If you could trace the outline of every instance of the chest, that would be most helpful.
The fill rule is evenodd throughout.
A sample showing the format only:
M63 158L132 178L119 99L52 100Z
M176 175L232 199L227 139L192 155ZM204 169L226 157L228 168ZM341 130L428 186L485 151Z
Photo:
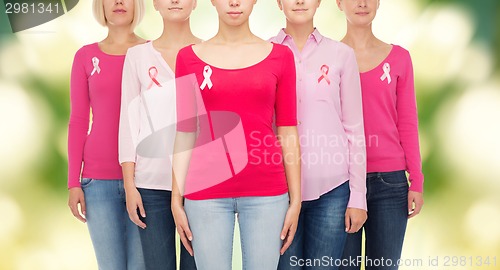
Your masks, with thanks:
M104 99L119 99L121 95L122 72L123 68L124 58L119 56L109 57L102 56L96 55L98 56L92 56L87 62L86 66L87 77L88 75L89 95L91 100Z
M274 69L261 64L248 68L233 70L228 70L216 68L205 64L198 64L193 67L193 71L196 75L198 85L205 103L207 107L228 108L235 111L245 109L259 108L263 106L270 106L274 104L279 75Z

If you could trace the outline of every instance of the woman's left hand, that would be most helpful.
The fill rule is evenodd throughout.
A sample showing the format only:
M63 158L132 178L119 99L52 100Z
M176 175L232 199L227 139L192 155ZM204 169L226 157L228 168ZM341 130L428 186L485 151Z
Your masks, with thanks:
M424 204L423 193L413 191L409 191L408 194L408 218L411 218L419 214Z
M283 240L283 244L279 254L283 255L285 251L289 248L294 238L297 229L299 216L301 208L301 203L290 204L290 205L287 211L285 219L283 228L281 234L281 240Z

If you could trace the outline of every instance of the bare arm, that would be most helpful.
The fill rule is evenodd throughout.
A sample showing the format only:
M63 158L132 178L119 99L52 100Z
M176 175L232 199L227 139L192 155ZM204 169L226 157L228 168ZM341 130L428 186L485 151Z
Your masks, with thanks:
M278 136L282 149L284 159L284 163L290 199L290 204L285 219L284 226L281 233L281 238L284 242L280 253L283 254L291 244L297 229L299 214L300 214L301 204L300 153L297 126L282 126L277 129Z

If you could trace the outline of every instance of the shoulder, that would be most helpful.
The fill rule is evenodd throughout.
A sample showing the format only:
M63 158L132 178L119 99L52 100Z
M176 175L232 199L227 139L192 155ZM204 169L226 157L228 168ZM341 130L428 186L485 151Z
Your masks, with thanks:
M345 59L351 58L355 58L355 53L353 48L342 42L328 38L329 37L323 37L321 42L321 46L329 51L333 52L335 54L336 58Z
M96 53L99 51L98 44L96 41L95 43L87 44L78 49L75 54L75 60L79 59L84 58L88 55L91 55Z
M393 54L399 58L403 60L407 60L411 61L411 59L410 52L406 49L399 45L397 45L393 44Z
M126 56L126 61L129 62L133 62L137 60L143 60L148 57L151 48L151 44L148 42L130 47L127 51Z
M274 53L274 54L280 57L286 57L284 58L291 57L293 60L293 53L289 47L288 46L276 43L272 43L273 45L272 53L273 51Z
M149 51L150 46L150 42L145 42L147 43L144 43L130 47L127 51L127 55L134 55L141 54L141 53Z
M321 43L323 43L325 46L329 46L343 52L352 52L354 51L351 47L344 43L340 41L334 40L328 37L324 36L323 37Z
M178 51L177 57L186 57L192 54L193 52L193 46L204 46L200 44L191 44L187 46L182 48Z

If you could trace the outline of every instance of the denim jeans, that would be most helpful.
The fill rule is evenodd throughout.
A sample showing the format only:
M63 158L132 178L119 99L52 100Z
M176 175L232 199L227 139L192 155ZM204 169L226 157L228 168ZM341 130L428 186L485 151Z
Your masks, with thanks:
M194 255L197 267L201 270L231 270L235 216L237 215L240 231L242 252L243 270L269 270L277 268L282 244L280 237L289 203L288 193L277 196L245 197L202 200L185 200L185 209L193 236L192 244L194 249Z
M297 232L291 246L281 257L278 270L318 269L339 269L335 264L335 260L341 259L346 237L344 218L350 194L349 183L348 181L315 200L302 202L302 205Z
M139 234L139 229L129 218L126 207L125 194L124 188L122 180L101 180L85 178L81 182L81 186L84 193L86 208L86 215L87 223L97 260L99 270L141 270L145 269L143 254Z
M176 270L176 252L175 235L176 229L171 209L171 191L146 189L137 188L141 195L143 204L146 212L146 217L141 219L147 225L145 229L139 229L142 246L147 270ZM194 259L186 250L181 243L180 270L195 270L196 268Z
M397 262L400 258L405 234L408 217L407 201L408 195L408 182L404 171L395 171L393 172L371 173L367 174L367 196L368 218L363 227L365 234L365 241L366 262L365 270L385 269L398 269ZM356 260L361 255L362 229L357 233L348 235L344 250L343 258L347 260ZM343 270L360 269L361 265L349 263L349 265L340 267Z

